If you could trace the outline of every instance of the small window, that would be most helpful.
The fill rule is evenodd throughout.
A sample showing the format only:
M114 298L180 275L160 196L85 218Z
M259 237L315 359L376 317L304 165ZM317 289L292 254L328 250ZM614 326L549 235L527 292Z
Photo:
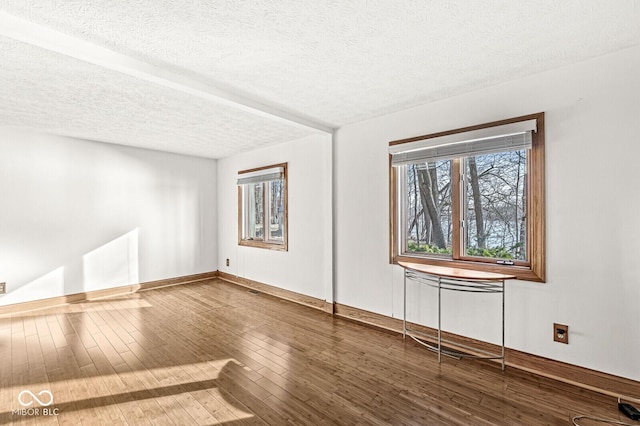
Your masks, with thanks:
M239 210L238 223L239 245L273 249L287 251L287 163L283 163L250 170L238 171L238 206Z
M514 274L521 279L544 281L545 264L544 219L544 113L399 141L390 142L391 236L391 262L406 261Z

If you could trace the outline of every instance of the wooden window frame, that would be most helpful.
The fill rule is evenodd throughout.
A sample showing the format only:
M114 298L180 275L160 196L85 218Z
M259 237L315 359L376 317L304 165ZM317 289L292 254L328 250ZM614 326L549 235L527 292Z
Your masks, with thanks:
M463 237L459 226L454 226L454 235L452 247L452 258L432 257L425 255L407 255L399 252L399 245L401 241L399 217L399 201L397 168L392 166L392 158L389 154L390 239L390 263L395 264L401 261L509 274L515 275L518 279L537 282L546 282L545 199L545 149L544 112L432 134L389 142L391 146L459 133L535 119L537 124L537 132L532 133L532 147L528 155L527 206L527 244L528 262L519 261L512 265L502 265L485 261L479 258L461 256L461 241ZM458 177L460 173L460 160L455 158L452 162L452 194L460 194L460 183ZM461 216L459 199L452 200L452 221L456 224L460 223Z
M287 162L239 171L238 176L249 173L273 168L282 167L283 171L284 190L283 235L282 242L270 240L266 239L267 234L269 231L267 227L268 223L267 206L264 206L263 211L266 215L263 219L264 227L263 233L265 239L261 240L255 240L243 239L244 211L243 207L244 203L243 194L243 185L238 185L238 245L252 247L281 251L288 251L288 173L287 166ZM263 202L264 204L267 196L263 196Z

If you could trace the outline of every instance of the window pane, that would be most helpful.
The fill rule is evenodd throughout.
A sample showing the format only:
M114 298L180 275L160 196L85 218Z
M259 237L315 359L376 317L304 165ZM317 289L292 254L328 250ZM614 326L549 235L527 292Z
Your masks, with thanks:
M465 255L503 259L526 260L527 256L526 249L527 222L526 217L526 150L506 152L465 158L465 204L463 213L465 217Z
M404 247L407 253L417 253L451 255L452 239L451 179L451 161L438 161L431 163L411 164L406 166L406 201L405 206L406 216Z
M269 240L283 241L284 233L284 180L269 181Z
M245 239L263 239L263 222L264 218L263 205L263 191L264 183L254 183L252 184L247 184L243 187L246 192L246 200L245 207L247 210L245 217L246 218Z

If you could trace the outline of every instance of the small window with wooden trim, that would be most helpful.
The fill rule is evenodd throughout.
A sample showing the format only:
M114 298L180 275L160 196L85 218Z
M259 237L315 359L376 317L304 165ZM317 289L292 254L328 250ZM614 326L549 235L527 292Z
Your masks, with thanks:
M513 274L519 279L545 282L545 211L544 188L544 112L526 116L402 140L389 142L390 166L391 262L405 261Z
M287 251L288 247L287 238L287 163L277 164L238 172L238 245Z

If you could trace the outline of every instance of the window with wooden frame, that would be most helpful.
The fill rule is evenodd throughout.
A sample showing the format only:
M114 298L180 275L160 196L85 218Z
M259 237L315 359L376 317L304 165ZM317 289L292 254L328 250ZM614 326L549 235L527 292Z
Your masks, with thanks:
M238 172L238 241L239 245L287 251L288 247L287 238L287 162Z
M397 141L389 142L390 166L390 242L391 262L404 261L512 274L519 279L545 282L544 113L526 116Z

